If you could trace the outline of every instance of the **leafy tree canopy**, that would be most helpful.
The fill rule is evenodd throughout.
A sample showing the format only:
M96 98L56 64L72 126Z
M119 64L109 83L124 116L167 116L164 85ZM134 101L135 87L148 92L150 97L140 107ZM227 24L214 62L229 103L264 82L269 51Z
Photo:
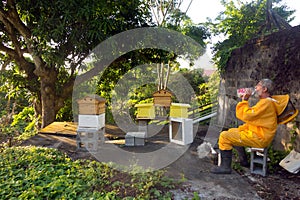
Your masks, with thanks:
M147 26L151 20L150 14L146 4L142 1L137 0L125 1L84 0L56 1L44 1L28 0L20 1L9 0L1 2L0 13L0 61L2 65L2 71L16 71L19 73L11 73L12 80L20 86L27 88L36 99L36 111L42 115L43 122L42 127L54 121L55 115L63 105L65 100L71 96L73 84L79 66L82 61L97 44L109 37L122 31L138 27Z
M252 1L248 3L243 3L243 1L237 0L236 1L230 0L222 0L221 3L225 7L225 11L221 12L217 18L215 19L215 23L211 23L210 25L212 32L216 35L223 35L227 38L225 40L216 44L213 49L214 53L214 60L217 64L219 71L223 69L233 49L239 48L244 45L247 40L257 37L261 35L268 34L278 30L280 27L274 25L269 19L270 15L269 14L271 10L273 14L276 13L277 18L285 19L288 23L294 19L290 16L294 13L294 11L288 10L287 6L278 4L282 0L273 0L274 7L272 7L272 1L268 0Z
M186 12L182 12L180 9L183 0L162 0L164 1L146 0L147 3L152 13L153 25L164 28L177 31L193 39L202 47L203 47L203 51L199 53L198 50L195 55L188 55L188 58L192 60L201 56L204 52L206 45L205 41L210 35L207 27L203 25L199 24L199 25L193 23L191 19L186 15ZM174 70L178 70L179 63L175 64L179 55L174 54L174 52L168 52L163 50L155 49L144 49L130 52L118 58L110 67L106 69L99 82L99 87L97 91L98 94L105 97L109 102L111 97L110 92L115 85L119 78L123 75L129 70L136 66L149 63L163 63L167 64L169 61L173 62L172 69ZM173 41L175 43L177 42Z
M0 14L0 62L2 66L1 75L7 77L0 83L8 83L15 88L24 89L28 98L32 101L37 114L42 116L42 128L54 121L58 113L60 119L64 119L60 111L70 100L72 93L74 81L82 62L94 47L109 37L121 32L139 27L156 26L151 17L151 3L147 0L114 1L94 0L77 0L55 1L24 0L20 1L7 0L1 1ZM114 80L136 65L148 62L154 62L170 59L175 59L176 56L160 50L147 49L143 51L131 52L115 61L111 66L111 71L107 72L107 80L102 83L110 83L105 86L112 87ZM204 45L203 41L208 35L207 29L202 26L192 24L189 18L177 8L173 7L167 15L165 27L178 31L195 39L199 44ZM176 1L163 1L179 4L182 0Z
M189 8L189 6L185 12L180 9L184 0L164 0L160 1L154 0L148 0L148 3L150 6L153 17L154 23L158 26L167 28L181 32L183 34L188 36L192 38L205 48L206 45L204 40L211 36L206 26L202 24L194 24L188 15L186 14ZM190 0L189 3L191 4L193 0Z

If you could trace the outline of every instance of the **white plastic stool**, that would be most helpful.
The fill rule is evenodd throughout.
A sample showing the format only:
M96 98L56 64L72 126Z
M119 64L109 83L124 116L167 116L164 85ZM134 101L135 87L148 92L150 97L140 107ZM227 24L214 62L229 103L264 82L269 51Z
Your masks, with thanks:
M251 151L251 157L250 170L252 174L258 174L264 176L266 176L267 172L267 158L268 148L253 148L252 146Z

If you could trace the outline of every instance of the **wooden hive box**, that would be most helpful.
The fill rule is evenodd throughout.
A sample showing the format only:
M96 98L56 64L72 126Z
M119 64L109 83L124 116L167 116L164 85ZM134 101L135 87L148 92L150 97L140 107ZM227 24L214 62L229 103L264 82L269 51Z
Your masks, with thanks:
M170 109L170 117L177 118L188 118L188 108L192 107L188 104L176 103L172 103Z
M135 116L139 119L154 119L155 117L155 109L153 103L145 103L143 104L136 104L135 106L137 109L137 116Z
M171 100L172 96L172 93L166 90L162 90L164 89L158 91L154 93L153 92L154 104L155 106L159 106L170 107L172 99Z
M77 100L78 105L79 109L79 114L82 115L98 115L104 113L105 113L105 104L106 100L103 98L97 95L89 95L81 99Z

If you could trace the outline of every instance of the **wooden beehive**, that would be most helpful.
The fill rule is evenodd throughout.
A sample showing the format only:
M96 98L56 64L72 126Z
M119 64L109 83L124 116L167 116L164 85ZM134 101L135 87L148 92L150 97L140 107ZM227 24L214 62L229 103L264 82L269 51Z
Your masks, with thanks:
M135 116L139 119L154 119L155 117L155 109L153 103L145 103L143 104L136 104L135 106L137 109L137 116Z
M171 103L172 99L171 101L172 93L166 90L160 89L162 90L156 91L158 92L153 93L154 103L155 106L159 106L170 107Z
M172 103L170 109L170 117L177 118L188 118L188 108L192 107L188 104L176 103Z
M81 99L77 100L78 105L79 109L79 114L82 115L98 115L104 113L105 113L105 104L106 100L103 98L97 95L89 95Z

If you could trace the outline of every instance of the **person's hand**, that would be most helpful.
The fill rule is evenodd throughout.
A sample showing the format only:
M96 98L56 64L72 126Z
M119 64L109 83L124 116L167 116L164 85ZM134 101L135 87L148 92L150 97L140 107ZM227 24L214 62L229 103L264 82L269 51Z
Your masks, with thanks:
M246 93L242 96L242 100L246 100L246 101L250 98L251 94Z
M243 95L242 98L242 100L246 100L247 101L250 97L252 93L252 90L251 89L247 89Z

